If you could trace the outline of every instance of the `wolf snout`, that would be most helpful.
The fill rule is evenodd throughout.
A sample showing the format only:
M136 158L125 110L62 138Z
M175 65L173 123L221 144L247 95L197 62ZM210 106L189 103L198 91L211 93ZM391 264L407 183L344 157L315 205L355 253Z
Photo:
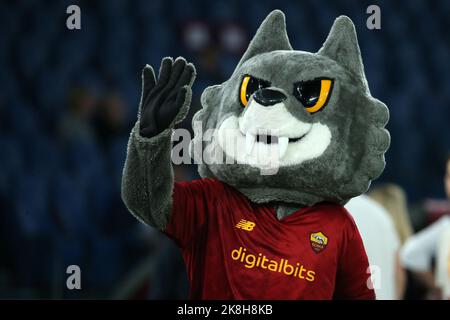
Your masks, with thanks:
M258 90L257 90L254 95L254 100L258 103L263 106L272 106L283 101L287 98L285 94L282 92L276 89L272 88L262 88Z

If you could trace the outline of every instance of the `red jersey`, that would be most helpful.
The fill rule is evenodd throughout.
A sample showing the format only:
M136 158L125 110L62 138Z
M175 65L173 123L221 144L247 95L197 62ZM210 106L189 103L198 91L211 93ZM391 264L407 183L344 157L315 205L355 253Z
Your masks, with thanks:
M217 180L209 179L202 179L191 182L175 183L173 194L173 211L165 232L180 246L186 264L190 286L190 297L196 299L375 299L374 291L368 287L370 275L368 271L368 261L359 232L353 220L344 207L330 203L324 203L302 208L281 220L277 219L275 210L268 205L253 203L236 189Z

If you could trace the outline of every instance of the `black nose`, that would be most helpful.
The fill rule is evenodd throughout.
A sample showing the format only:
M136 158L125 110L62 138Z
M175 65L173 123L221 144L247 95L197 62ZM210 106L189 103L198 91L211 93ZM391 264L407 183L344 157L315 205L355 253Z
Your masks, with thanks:
M262 88L262 89L257 90L254 95L254 97L255 101L264 106L271 106L281 102L287 98L282 92L275 90L266 88Z

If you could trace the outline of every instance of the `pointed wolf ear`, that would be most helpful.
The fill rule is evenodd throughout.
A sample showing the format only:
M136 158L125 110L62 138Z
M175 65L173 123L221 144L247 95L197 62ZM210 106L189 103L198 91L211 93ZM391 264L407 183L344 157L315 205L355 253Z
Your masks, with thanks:
M335 61L345 68L362 78L363 83L365 78L363 65L360 53L360 50L354 25L350 18L346 16L341 16L336 19L326 40L322 47L318 52L319 55L325 56Z
M258 29L249 46L240 61L238 67L247 60L259 54L276 50L292 50L287 34L285 20L285 16L283 12L279 10L273 10L266 18Z

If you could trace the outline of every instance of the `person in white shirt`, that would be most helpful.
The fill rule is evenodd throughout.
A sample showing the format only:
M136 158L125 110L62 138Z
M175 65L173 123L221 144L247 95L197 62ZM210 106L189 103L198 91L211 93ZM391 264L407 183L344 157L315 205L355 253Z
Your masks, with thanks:
M401 260L404 266L411 271L428 286L431 291L441 291L441 294L448 294L442 291L448 290L448 271L446 277L445 274L448 268L448 253L450 245L450 237L446 234L450 232L450 216L444 216L435 222L407 240L401 251ZM435 277L433 277L432 262L433 257L437 258Z
M414 276L429 288L428 297L430 299L439 298L450 299L450 253L450 216L446 215L441 218L409 239L405 244L401 252L401 259L404 266L413 272ZM450 199L450 153L446 160L445 167L444 186L447 199ZM432 258L436 256L436 268L432 271Z
M447 197L447 199L450 199L450 154L449 154L446 161L446 172L444 178L444 184L445 190Z
M436 279L436 285L441 288L442 292L442 298L450 301L450 227L448 227L443 233L438 246L437 264Z
M405 191L398 185L391 183L383 184L371 188L367 195L383 207L390 215L394 223L394 225L400 238L401 245L403 245L406 241L413 233L413 229L408 209L408 200Z
M369 261L372 281L376 294L378 300L393 300L398 299L397 281L397 277L405 277L399 274L403 270L398 268L399 264L398 259L398 253L400 245L400 240L391 217L385 209L366 195L361 195L350 200L345 207L353 217L361 235Z

